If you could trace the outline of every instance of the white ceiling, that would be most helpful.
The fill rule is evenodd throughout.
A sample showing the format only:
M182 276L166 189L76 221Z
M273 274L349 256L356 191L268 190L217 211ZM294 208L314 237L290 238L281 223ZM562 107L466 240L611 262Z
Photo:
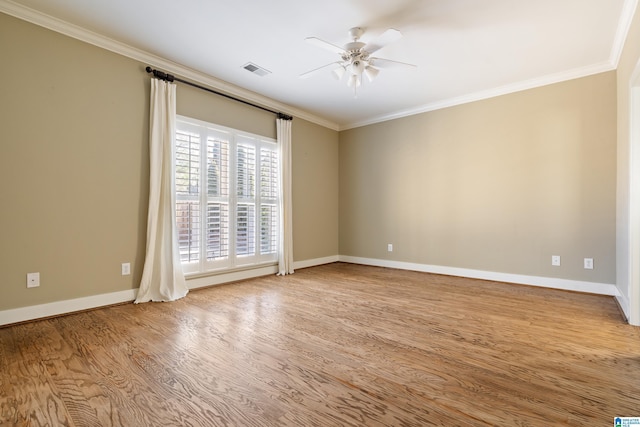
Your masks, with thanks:
M55 18L239 87L271 99L291 109L288 113L302 112L338 129L347 128L591 74L615 68L637 0L268 0L0 0L0 11L10 10L17 16L25 12ZM364 81L356 97L344 81L337 82L329 71L301 80L299 74L340 59L338 55L304 42L306 37L314 36L341 46L349 41L348 30L356 25L367 30L360 41L367 42L389 28L399 29L405 37L376 52L375 56L416 64L416 69L382 69L375 82ZM260 77L241 68L250 61L272 72L267 77ZM179 70L163 70L180 76Z

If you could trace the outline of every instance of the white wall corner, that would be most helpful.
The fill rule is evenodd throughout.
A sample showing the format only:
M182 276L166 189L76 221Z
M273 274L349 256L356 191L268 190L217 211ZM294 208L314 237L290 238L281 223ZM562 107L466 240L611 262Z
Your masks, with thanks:
M627 321L629 321L630 317L629 301L626 296L619 293L616 296L616 300L624 315Z

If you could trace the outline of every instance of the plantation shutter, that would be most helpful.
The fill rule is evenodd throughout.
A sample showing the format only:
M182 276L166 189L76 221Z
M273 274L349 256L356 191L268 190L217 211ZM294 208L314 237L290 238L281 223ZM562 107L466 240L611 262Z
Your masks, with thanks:
M207 202L206 253L207 261L223 260L228 259L230 246L229 237L229 142L221 138L208 137L207 142L207 171L206 175L207 189Z
M178 232L181 262L185 273L197 273L274 262L278 260L279 242L278 234L279 226L279 157L275 141L190 119L179 118L176 135L175 164L176 219Z
M199 134L186 131L176 131L175 166L176 217L180 257L181 263L197 263L200 259L200 235L201 231L200 200L200 155L201 151Z
M260 150L260 254L277 254L278 232L278 154L275 147L262 146Z
M237 143L236 162L237 203L236 208L236 255L241 256L250 256L255 254L255 216L256 158L256 146L245 143Z

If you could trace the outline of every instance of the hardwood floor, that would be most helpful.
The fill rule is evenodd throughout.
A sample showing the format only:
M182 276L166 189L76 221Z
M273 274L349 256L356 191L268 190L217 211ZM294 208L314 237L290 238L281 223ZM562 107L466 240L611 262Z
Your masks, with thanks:
M171 303L128 304L0 329L0 419L2 425L65 426L501 426L612 426L614 416L640 416L640 328L626 325L613 298L500 283L338 263L298 271L292 276L263 278L191 292L185 299Z

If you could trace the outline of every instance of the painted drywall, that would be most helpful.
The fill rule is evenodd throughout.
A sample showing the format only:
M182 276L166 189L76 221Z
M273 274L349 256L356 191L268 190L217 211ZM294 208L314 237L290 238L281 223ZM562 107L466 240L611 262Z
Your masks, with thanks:
M0 194L3 198L0 213L0 282L3 292L0 311L135 289L139 283L144 259L148 192L148 148L149 76L144 70L145 64L0 13L0 51L3 65L0 69ZM337 132L293 118L293 159L310 154L319 161L306 160L307 167L294 168L292 181L300 183L294 189L293 223L300 236L316 236L318 245L306 240L294 242L294 259L299 260L308 255L319 258L337 255L337 174L324 181L319 179L321 170L337 171ZM177 113L275 138L274 115L179 84L177 99ZM27 272L41 272L41 287L26 289ZM120 276L120 264L132 262L132 276ZM321 200L323 209L310 211L304 204Z
M2 208L0 212L0 282L3 293L0 310L136 288L145 250L146 202L148 195L148 150L143 141L148 140L149 86L142 64L0 13L0 49L2 60L0 71L0 189ZM26 289L27 272L41 272L41 287ZM120 276L122 262L132 262L132 276Z
M640 245L640 228L637 217L640 213L640 189L637 184L640 155L640 133L636 133L632 142L631 127L632 123L631 90L640 91L640 12L636 10L617 69L617 216L616 245L617 259L617 286L620 293L619 301L625 313L633 324L640 325L640 268L637 249L632 251L632 244L636 246ZM630 169L632 158L634 158L635 170ZM640 114L636 107L635 114ZM632 201L634 208L631 214Z
M215 124L271 138L276 139L276 122L274 114L239 102L231 101L223 97L183 84L179 84L176 89L176 106L177 114Z
M340 255L487 271L603 283L615 283L616 99L616 72L609 72L486 100L340 132L340 167ZM594 258L594 270L582 268L584 257ZM561 255L561 267L551 267L551 255ZM393 243L393 252L386 251L389 243Z
M338 201L339 183L338 160L338 132L297 118L292 125L292 138L295 142L292 147L292 193L294 214L293 223L293 235L294 261L314 260L338 255Z

